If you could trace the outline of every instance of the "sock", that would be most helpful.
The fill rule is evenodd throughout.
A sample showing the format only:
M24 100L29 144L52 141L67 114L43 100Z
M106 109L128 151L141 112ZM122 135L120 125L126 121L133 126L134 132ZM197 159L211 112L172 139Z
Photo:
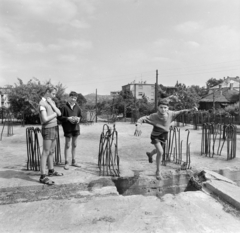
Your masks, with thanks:
M54 173L54 169L49 169L49 173Z
M75 159L72 159L72 164L74 164L76 162Z
M46 174L41 174L40 179L44 179L46 176Z
M68 164L68 161L65 161L65 164Z

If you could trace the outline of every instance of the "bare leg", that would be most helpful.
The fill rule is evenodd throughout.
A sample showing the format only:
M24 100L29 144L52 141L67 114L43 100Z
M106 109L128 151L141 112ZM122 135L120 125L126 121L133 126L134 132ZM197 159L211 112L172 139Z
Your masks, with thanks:
M159 141L158 143L154 145L156 148L157 153L156 164L157 168L156 166L156 177L159 181L160 180L162 179L161 170L160 172L160 167L161 157L163 153L163 149Z
M82 167L78 164L77 163L75 159L75 155L77 144L77 140L78 136L76 136L72 138L72 166L78 167Z
M40 163L40 167L41 175L45 175L46 166L46 162L48 157L49 156L52 142L52 140L43 140L43 149L41 158Z
M50 170L54 169L53 161L54 157L56 143L56 139L52 140L51 141L51 145L48 158L48 169Z
M76 137L72 137L72 159L75 160L75 155L77 144L77 140L78 136L74 136Z
M65 161L65 165L64 169L68 170L69 168L68 161L70 150L70 145L71 137L65 137L65 142L64 153Z

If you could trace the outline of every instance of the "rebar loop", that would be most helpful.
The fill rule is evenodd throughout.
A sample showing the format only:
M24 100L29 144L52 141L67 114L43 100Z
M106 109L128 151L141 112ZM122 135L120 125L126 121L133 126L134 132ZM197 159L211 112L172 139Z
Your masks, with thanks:
M26 133L27 151L27 170L31 170L38 171L40 170L40 159L41 155L39 143L39 134L41 131L39 128L29 127L27 128L26 129Z
M102 132L100 136L99 148L98 159L98 166L100 171L99 174L101 176L120 176L119 162L118 147L118 133L116 130L115 124L114 123L113 128L109 127L106 123L105 125L104 123Z
M190 145L189 140L190 130L188 129L184 130L187 132L186 147L186 154L185 159L184 161L183 154L183 140L181 140L181 137L180 128L171 126L168 134L168 138L166 142L165 143L161 143L163 148L163 153L162 164L166 166L166 162L173 162L180 165L181 170L191 169L190 168L191 159L190 154Z
M204 155L213 158L215 154L221 156L222 154L223 149L225 149L227 156L227 161L236 157L236 152L237 132L237 128L235 125L231 124L223 124L217 123L219 124L209 123L204 123L202 126L202 130L201 149L201 155Z
M27 155L27 170L40 171L40 165L41 151L41 147L39 143L39 138L41 134L41 129L37 127L36 128L32 127L28 127L27 129L26 127L26 135ZM57 164L61 163L61 155L60 142L59 131L59 127L57 126L58 137L57 137L55 149L54 163Z
M13 114L12 116L11 112L8 112L5 119L4 118L3 125L0 137L0 142L2 139L2 138L5 126L7 129L7 135L8 137L13 135Z

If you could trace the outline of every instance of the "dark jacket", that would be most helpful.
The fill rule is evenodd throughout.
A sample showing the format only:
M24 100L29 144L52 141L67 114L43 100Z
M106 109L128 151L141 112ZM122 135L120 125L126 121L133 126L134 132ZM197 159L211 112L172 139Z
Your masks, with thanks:
M80 131L79 123L73 124L69 121L68 122L67 118L73 116L82 117L81 109L77 103L74 106L72 110L68 102L61 108L61 115L58 119L61 121L64 133L66 133L76 131Z

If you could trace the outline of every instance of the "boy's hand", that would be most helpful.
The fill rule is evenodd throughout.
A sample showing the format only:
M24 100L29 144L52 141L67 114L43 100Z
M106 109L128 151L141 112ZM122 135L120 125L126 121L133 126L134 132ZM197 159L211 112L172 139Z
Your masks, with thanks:
M135 128L134 136L140 136L142 132L141 129L141 124L140 126L137 122L136 124L136 130Z
M52 106L55 106L55 104L53 100L49 97L46 98L48 99L46 99L48 103Z
M69 117L67 118L69 122L70 121L73 125L75 123L75 119L73 117Z

